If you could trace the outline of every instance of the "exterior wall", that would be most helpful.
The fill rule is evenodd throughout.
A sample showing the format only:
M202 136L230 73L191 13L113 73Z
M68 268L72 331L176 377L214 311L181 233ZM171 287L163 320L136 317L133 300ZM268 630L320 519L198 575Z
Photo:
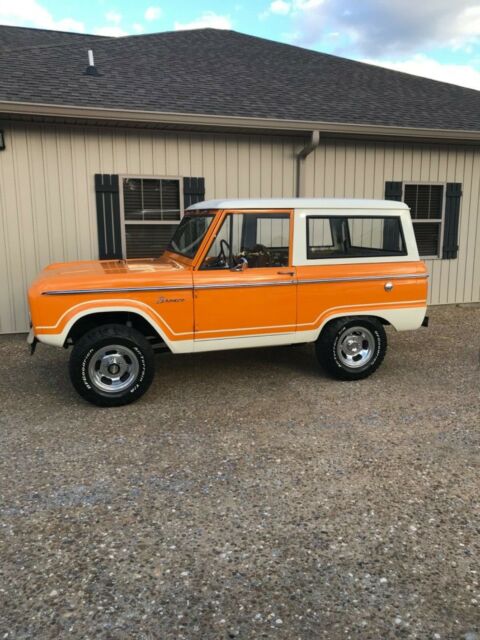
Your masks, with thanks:
M27 309L25 293L29 283L43 267L52 262L98 258L94 180L94 173L112 173L150 176L205 176L207 198L264 197L292 197L295 189L295 151L301 148L304 141L300 139L253 135L189 134L170 132L38 125L26 124L5 124L6 151L0 152L0 333L23 331L27 329ZM428 260L428 266L432 275L429 302L433 304L480 301L480 150L473 147L443 147L434 145L326 141L303 162L302 191L305 196L383 198L386 180L459 182L463 184L459 238L459 256L457 260Z
M384 198L386 181L419 182L462 182L463 195L461 199L458 258L453 260L432 259L426 261L430 275L429 304L442 304L480 301L480 148L471 146L445 146L428 144L370 143L337 141L323 143L305 160L302 179L302 193L308 197Z
M41 269L53 262L98 258L98 247L94 184L94 173L169 176L205 176L207 198L226 197L293 197L295 187L295 149L301 146L302 141L284 137L170 133L151 131L34 125L4 125L6 150L0 153L0 334L27 330L28 320L26 293L29 284Z

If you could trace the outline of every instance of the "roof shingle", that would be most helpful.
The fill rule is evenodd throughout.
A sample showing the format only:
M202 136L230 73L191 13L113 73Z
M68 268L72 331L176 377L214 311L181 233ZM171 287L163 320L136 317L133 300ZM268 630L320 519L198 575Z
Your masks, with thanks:
M13 27L0 27L0 100L150 111L356 124L369 124L402 127L480 131L480 92L247 35L231 31L207 29L112 38L42 31L34 36L19 32L17 36L6 31ZM84 75L88 48L93 48L97 67L101 75L97 77ZM4 48L15 47L15 56L11 56Z

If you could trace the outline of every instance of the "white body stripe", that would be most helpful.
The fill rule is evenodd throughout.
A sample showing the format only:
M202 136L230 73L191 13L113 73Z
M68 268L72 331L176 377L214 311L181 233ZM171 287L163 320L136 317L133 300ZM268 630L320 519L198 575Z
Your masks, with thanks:
M117 311L125 311L139 314L155 329L173 353L182 353L279 345L315 341L324 325L333 318L349 315L372 315L383 319L391 324L398 331L420 328L426 313L426 307L423 301L411 301L411 304L418 304L418 306L406 308L384 308L367 310L366 306L374 307L377 305L360 305L358 310L351 306L335 307L319 315L315 321L299 325L300 330L295 331L293 325L291 331L279 333L264 333L273 329L291 328L290 326L254 327L248 329L265 332L255 335L214 338L186 339L172 340L168 339L162 327L143 311L135 307L121 306L109 306L81 311L69 320L63 331L57 334L45 334L37 331L41 328L55 328L60 323L61 319L52 327L37 327L36 336L40 342L54 346L63 346L70 330L74 323L84 316L94 313ZM329 314L318 327L314 327L323 315ZM160 320L171 330L165 321L153 310ZM175 336L189 335L185 333L172 332ZM346 315L345 309L349 309ZM236 329L241 331L246 329Z

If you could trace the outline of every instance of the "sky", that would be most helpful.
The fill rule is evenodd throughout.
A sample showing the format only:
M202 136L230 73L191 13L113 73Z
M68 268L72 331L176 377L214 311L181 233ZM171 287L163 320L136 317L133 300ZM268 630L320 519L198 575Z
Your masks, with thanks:
M480 0L175 0L62 0L0 0L0 24L45 28L115 36L206 27L234 30L328 53L334 54L473 88L480 90Z

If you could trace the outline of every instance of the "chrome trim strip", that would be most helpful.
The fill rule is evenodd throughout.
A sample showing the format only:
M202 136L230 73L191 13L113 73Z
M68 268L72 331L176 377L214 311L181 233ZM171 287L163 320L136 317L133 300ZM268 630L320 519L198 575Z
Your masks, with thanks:
M192 285L177 285L179 286L147 287L114 288L108 289L91 289L69 290L47 291L43 292L42 295L76 295L98 293L118 293L148 291L157 291L190 290L194 289Z
M348 277L332 278L314 279L298 280L298 284L328 283L343 282L368 281L388 280L397 279L429 279L429 274L409 274L401 275L397 274L395 275L369 276Z
M222 289L235 288L247 288L258 287L279 286L292 285L296 284L296 280L280 281L257 282L239 283L228 283L197 285L194 286L194 290Z
M294 279L262 282L230 283L192 285L162 286L164 287L141 287L98 289L65 290L51 291L45 291L41 295L83 295L81 294L140 292L145 291L162 291L195 290L222 289L231 288L244 288L278 286L301 284L330 283L341 282L371 281L401 279L425 279L429 278L429 274L407 274L403 275L398 274L394 275L368 276L312 279L298 280Z

